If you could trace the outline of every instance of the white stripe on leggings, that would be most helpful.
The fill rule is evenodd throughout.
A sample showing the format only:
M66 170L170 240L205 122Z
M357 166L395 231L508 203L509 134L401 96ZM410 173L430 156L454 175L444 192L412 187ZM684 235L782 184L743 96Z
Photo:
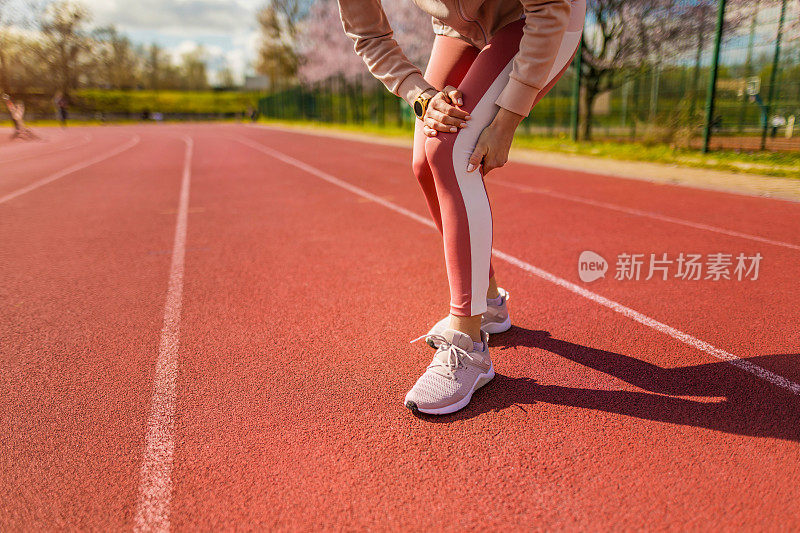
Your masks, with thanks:
M472 118L458 134L454 144L452 157L454 170L466 211L469 233L471 265L471 284L472 290L470 315L480 315L486 311L486 294L488 287L490 258L492 241L492 221L488 197L479 170L471 173L466 171L469 159L483 129L490 124L499 109L495 102L506 85L513 63L512 59L497 77L470 114Z
M471 285L472 289L470 314L474 316L484 313L487 309L485 295L488 289L489 270L492 239L492 220L488 198L479 172L470 173L466 171L469 158L483 129L491 123L497 113L498 107L495 102L506 85L513 66L513 58L494 81L471 113L472 118L458 135L453 148L453 162L454 170L466 210L469 231L471 266ZM581 30L566 32L547 80L546 84L550 83L554 77L560 73L572 58L581 34ZM583 15L579 12L585 10L585 2L576 2L577 9L573 14L573 18Z

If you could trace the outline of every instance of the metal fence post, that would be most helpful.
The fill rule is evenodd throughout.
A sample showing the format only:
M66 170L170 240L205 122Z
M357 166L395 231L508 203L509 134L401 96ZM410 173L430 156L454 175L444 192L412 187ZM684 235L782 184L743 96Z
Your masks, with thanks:
M742 89L742 96L740 106L738 121L737 131L742 132L744 125L748 102L748 95L746 89L746 80L752 75L753 55L759 7L759 0L755 0L753 11L753 15L750 24L747 50L744 71L745 85Z
M583 39L581 38L575 58L573 62L575 77L573 84L572 93L571 118L571 135L573 141L577 141L579 137L579 123L580 101L581 74L582 54L582 45Z
M770 81L765 113L766 113L766 119L762 131L761 150L766 150L766 141L773 101L777 76L777 72L779 65L781 43L783 28L785 20L786 4L786 0L782 0L778 27L774 55L772 65L772 70L770 76Z
M695 62L692 77L690 94L691 94L690 110L689 114L692 120L694 119L697 102L698 90L698 86L702 56L702 52L704 44L702 32L699 32L697 38L698 39L697 48L695 56Z
M707 153L709 149L709 144L712 130L716 89L721 43L724 27L724 18L725 14L726 0L719 0L716 28L714 48L708 86L706 104L706 115L703 139L702 152Z

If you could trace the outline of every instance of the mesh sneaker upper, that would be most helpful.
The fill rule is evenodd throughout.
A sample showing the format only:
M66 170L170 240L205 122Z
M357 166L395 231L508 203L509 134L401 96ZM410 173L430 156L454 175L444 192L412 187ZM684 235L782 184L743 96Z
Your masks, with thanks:
M471 392L481 374L488 372L491 365L487 347L482 353L474 350L472 339L467 335L447 328L442 334L438 349L431 364L407 394L405 400L413 402L420 408L434 409L451 405L461 400ZM482 333L484 342L488 341L488 334Z
M440 402L444 399L452 397L457 393L462 383L430 371L426 371L418 380L406 398L407 401L412 401L418 405L435 404Z

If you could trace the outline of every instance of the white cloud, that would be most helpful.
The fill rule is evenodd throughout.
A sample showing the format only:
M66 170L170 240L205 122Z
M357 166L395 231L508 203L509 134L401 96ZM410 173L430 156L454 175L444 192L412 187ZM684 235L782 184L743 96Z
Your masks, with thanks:
M226 49L220 46L187 39L182 41L176 46L167 48L165 51L175 64L180 64L183 55L197 51L202 46L208 69L211 84L220 82L219 76L222 70L227 68L231 70L235 81L242 83L248 71L254 53L252 49L247 48L253 40L248 38L243 38L239 40L243 45L237 47L234 41L234 47Z
M93 24L99 26L114 25L125 33L130 33L135 40L146 43L152 41L161 42L175 62L179 62L183 54L194 51L201 44L206 54L211 81L216 83L218 72L227 67L231 69L237 82L243 82L244 77L249 71L258 46L258 32L256 28L256 12L265 0L141 0L135 3L128 0L82 0L93 14Z
M255 12L258 4L250 0L141 0L134 2L127 0L83 0L94 16L94 21L99 25L114 24L123 29L131 29L163 31L178 34L197 32L218 34L238 31L255 25Z
M78 0L86 6L92 15L90 23L92 27L114 26L140 44L156 43L162 46L175 63L179 63L183 54L196 50L202 44L208 61L208 69L212 83L217 81L217 75L223 68L230 68L237 82L242 83L245 75L251 72L259 41L256 20L256 13L266 0L141 0L134 2L130 0ZM24 10L25 0L11 0L11 6ZM21 33L27 30L15 29Z

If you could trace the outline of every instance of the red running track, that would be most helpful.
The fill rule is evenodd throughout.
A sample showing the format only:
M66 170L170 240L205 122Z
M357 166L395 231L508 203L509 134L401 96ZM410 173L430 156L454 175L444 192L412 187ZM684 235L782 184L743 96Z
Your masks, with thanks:
M408 149L282 131L231 125L103 127L72 130L34 149L14 143L0 149L0 338L0 529L381 529L798 529L800 454L800 358L798 262L800 204L511 163L487 178L495 219L498 279L512 293L513 330L491 340L497 376L463 412L439 418L416 418L402 406L402 397L433 355L424 344L407 344L447 312L447 289L439 236L428 224L423 198L410 172ZM614 280L614 258L621 253L760 253L764 256L758 281ZM597 251L613 263L605 279L585 284L578 279L577 258L582 250ZM33 188L29 187L72 167L76 170Z

